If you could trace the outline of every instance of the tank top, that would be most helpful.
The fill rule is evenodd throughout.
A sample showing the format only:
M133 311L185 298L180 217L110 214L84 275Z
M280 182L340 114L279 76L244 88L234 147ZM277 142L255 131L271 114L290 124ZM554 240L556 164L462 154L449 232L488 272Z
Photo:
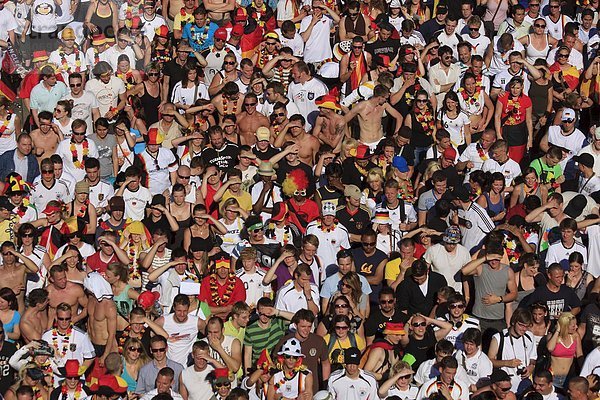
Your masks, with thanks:
M572 358L576 355L577 349L577 343L575 339L571 337L572 342L569 346L565 346L560 337L555 347L551 354L553 357L566 358Z
M146 119L145 121L147 126L149 126L159 121L158 111L158 107L161 101L160 96L160 84L159 87L159 95L156 97L151 96L146 89L146 85L143 81L143 94L140 98L141 103L144 110Z
M487 202L487 205L486 210L491 217L493 217L499 214L505 210L505 206L502 197L499 202L494 204L491 200L489 194L490 193L484 192L483 194ZM497 225L501 222L497 221L496 224Z
M538 58L546 59L547 56L550 50L550 48L547 37L547 35L545 39L545 47L541 50L536 49L532 44L531 39L531 34L527 35L528 40L528 44L526 47L526 59L529 63L533 64Z
M532 101L532 111L533 115L540 116L544 114L547 108L548 90L551 86L550 80L546 85L541 85L535 82L536 81L531 81L530 87L528 93L528 94Z
M132 310L133 300L129 297L128 292L131 287L128 283L119 295L115 295L113 299L115 303L117 310L118 314L122 316L127 319L131 310Z
M139 142L136 141L136 143L134 147L134 153L136 154L140 154L145 150L146 146L145 141ZM132 127L129 131L134 135L136 139L142 136L141 132L137 129Z
M136 388L137 384L136 378L132 377L127 370L126 366L126 362L124 358L122 356L123 371L121 375L121 377L127 383L129 392L134 392Z
M488 305L487 306L482 303L482 297L488 294L492 294L500 296L506 294L506 286L509 274L508 265L502 264L500 270L493 270L486 262L482 267L482 274L474 277L475 287L475 300L473 309L473 313L476 317L485 319L498 320L504 318L504 303Z
M524 188L520 191L518 199L518 204L522 204L527 197L532 196L536 196L540 198L541 200L541 188L539 184L537 184L537 186L535 190L531 193L527 194L524 190Z
M93 13L91 17L90 22L96 26L100 31L104 33L107 38L115 38L115 33L112 26L112 8L110 8L110 14L107 16L100 16L98 13L98 8L100 3L99 0Z
M168 359L175 361L183 365L188 365L188 355L191 353L193 344L196 341L198 333L198 318L190 313L187 320L183 323L178 323L174 321L174 314L169 314L164 317L164 329L171 335L178 334L179 340L175 341L169 341L168 346L167 355Z
M188 400L203 400L210 399L213 394L212 391L212 386L207 384L208 376L214 369L209 363L204 371L195 371L193 366L184 369L181 374L181 379L188 391L189 395Z
M173 248L182 247L184 231L191 226L193 222L193 217L191 216L192 212L192 206L190 203L190 217L182 221L177 220L179 227L178 231L175 234L173 241ZM169 203L169 211L172 210Z

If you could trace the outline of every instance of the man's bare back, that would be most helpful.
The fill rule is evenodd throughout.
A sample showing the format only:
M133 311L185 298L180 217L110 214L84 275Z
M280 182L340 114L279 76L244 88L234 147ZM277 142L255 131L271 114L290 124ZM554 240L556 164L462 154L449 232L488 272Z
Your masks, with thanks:
M240 137L240 141L242 145L254 145L256 141L255 133L259 127L269 127L270 123L268 118L261 114L257 112L250 114L244 111L239 115L237 120L238 130Z
M20 321L20 325L21 335L25 342L26 343L36 340L40 340L44 331L48 328L48 310L43 310L41 311L36 308L29 308L24 313Z

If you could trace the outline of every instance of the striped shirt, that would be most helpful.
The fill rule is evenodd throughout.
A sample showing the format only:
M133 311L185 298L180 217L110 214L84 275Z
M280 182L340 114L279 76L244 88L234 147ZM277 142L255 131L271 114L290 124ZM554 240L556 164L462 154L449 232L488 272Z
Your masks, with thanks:
M286 332L286 327L282 318L275 318L271 320L269 327L265 328L261 327L256 321L246 327L246 330L244 340L244 346L252 346L252 366L255 363L263 349L267 349L270 353Z

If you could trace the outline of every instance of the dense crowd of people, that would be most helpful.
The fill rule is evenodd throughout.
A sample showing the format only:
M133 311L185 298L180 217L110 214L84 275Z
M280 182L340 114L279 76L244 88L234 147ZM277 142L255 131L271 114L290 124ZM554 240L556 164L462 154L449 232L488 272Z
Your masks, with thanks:
M9 400L469 400L598 400L600 387L600 29L598 0L202 0L6 0L0 3L0 259L0 397Z

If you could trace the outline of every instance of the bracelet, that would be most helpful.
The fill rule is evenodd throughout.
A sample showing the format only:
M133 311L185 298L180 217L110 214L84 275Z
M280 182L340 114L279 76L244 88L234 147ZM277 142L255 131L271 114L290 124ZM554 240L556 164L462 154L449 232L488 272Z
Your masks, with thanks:
M500 298L500 302L497 304L500 304L504 302L503 297L504 296L499 296Z

